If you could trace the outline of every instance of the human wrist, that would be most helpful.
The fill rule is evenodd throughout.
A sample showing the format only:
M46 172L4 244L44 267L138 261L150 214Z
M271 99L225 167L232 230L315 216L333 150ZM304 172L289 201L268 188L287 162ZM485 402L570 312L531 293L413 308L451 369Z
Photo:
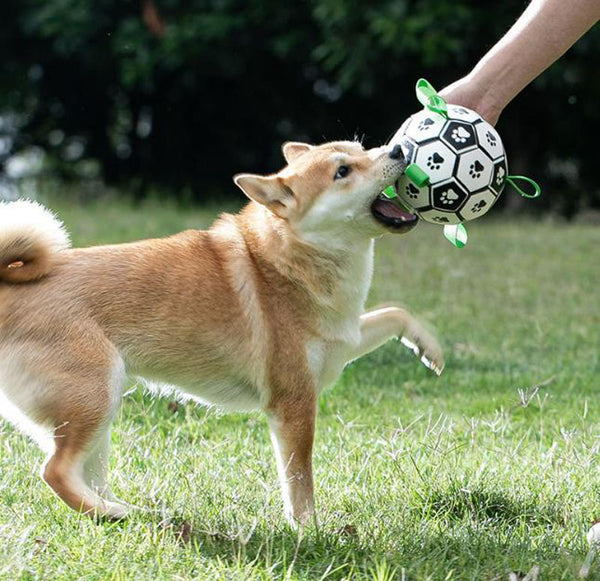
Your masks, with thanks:
M492 125L496 125L500 115L502 112L506 103L498 97L498 92L491 88L479 94L471 108L481 115L486 121Z
M488 83L480 78L470 73L442 90L440 94L448 103L466 107L475 111L481 115L484 119L493 125L496 123L504 105L495 90L493 83Z

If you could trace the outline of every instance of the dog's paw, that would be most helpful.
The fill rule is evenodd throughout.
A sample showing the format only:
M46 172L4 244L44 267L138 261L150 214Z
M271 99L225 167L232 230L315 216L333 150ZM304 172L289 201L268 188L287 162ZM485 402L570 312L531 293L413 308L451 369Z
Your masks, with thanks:
M315 512L313 508L309 508L299 511L295 514L291 511L286 510L284 514L287 523L290 528L295 531L300 531L315 522L316 516Z
M441 375L445 365L442 349L437 339L416 321L413 321L409 327L400 338L401 343L408 348L420 359L421 363L438 375Z

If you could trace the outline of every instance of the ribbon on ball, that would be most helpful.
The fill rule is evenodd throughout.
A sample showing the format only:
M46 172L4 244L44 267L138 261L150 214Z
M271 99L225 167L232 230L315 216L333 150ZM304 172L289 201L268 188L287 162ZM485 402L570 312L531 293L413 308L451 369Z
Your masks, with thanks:
M532 179L525 176L515 175L509 175L506 179L515 190L522 196L530 199L534 199L540 196L542 190L540 185ZM534 193L529 193L519 187L516 182L519 180L521 180L533 186L534 190Z
M422 78L417 81L416 88L416 95L419 101L427 108L431 111L439 114L446 118L448 118L446 101L441 97L429 82L426 79Z
M461 223L457 224L445 225L443 229L443 233L446 239L456 247L460 249L465 247L467 243L468 239L468 235L465 226Z

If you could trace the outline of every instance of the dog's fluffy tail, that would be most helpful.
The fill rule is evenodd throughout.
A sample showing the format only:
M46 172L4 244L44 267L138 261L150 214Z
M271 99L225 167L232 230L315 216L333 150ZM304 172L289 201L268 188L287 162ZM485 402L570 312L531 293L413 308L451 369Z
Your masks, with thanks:
M58 254L70 246L69 237L62 223L47 209L37 202L23 200L12 202L0 202L0 281L12 283L20 283L32 281L46 276L51 270Z

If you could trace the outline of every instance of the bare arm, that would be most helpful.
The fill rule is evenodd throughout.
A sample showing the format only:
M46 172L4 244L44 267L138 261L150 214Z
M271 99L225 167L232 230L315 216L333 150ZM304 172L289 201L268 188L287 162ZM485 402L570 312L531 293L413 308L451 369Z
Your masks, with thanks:
M444 89L440 94L450 103L462 105L474 109L494 125L504 107L527 85L560 57L600 19L600 0L532 0L527 9L501 40L484 56L470 73Z

